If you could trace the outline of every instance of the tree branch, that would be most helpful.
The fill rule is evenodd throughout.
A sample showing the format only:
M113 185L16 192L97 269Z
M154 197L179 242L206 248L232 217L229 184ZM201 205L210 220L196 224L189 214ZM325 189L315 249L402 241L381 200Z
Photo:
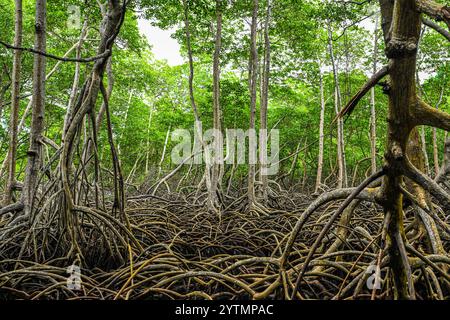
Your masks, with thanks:
M349 117L358 103L369 91L373 87L383 78L389 73L389 66L385 66L373 75L347 104L338 114L333 121L333 124L338 118L342 118L345 114Z
M450 114L449 114L438 109L432 107L422 100L418 98L418 102L413 106L412 112L412 116L415 126L421 125L425 125L445 130L450 132Z
M418 11L427 15L437 21L444 21L450 29L450 7L435 2L431 0L416 0L416 4Z
M427 176L423 174L412 164L408 161L405 162L406 166L404 171L404 175L409 178L415 182L431 194L432 194L435 199L443 206L446 211L450 211L450 195L441 187L437 183Z
M106 58L111 54L111 50L107 49L102 53L96 56L87 58L79 58L81 59L73 58L61 57L31 48L17 47L4 42L0 39L0 44L9 49L24 51L40 55L56 60L66 62L75 62L86 63Z
M450 32L446 30L438 24L424 17L422 17L422 22L427 26L433 29L437 32L441 34L443 36L449 41L450 41Z

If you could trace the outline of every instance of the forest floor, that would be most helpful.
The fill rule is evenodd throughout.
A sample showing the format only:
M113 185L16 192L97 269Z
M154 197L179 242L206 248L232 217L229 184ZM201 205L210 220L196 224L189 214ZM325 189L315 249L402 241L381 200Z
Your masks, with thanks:
M106 228L97 229L90 223L81 223L82 233L79 242L83 258L71 259L59 244L59 239L45 239L48 234L44 232L35 238L34 248L20 246L27 233L19 232L8 241L3 240L1 247L3 257L0 261L0 299L228 299L289 299L294 291L297 299L393 299L392 285L387 264L378 241L383 226L383 211L372 203L361 201L353 211L345 213L340 221L322 240L297 286L298 276L314 243L327 221L339 206L339 201L329 202L313 212L296 237L284 263L282 262L286 244L302 214L318 197L283 191L273 198L265 214L244 210L241 198L236 197L220 215L206 211L200 200L196 201L180 194L138 195L129 197L126 210L135 242L111 241L113 231ZM441 275L434 268L440 261L427 265L419 259L411 259L417 299L449 298L449 282L437 280ZM406 211L405 225L410 242L419 252L424 245L423 235L414 230L414 213ZM69 272L81 279L77 287L68 287ZM379 266L380 282L378 288L373 279L374 269L370 265ZM80 268L79 275L66 268L72 263ZM450 250L450 239L443 239L446 250Z

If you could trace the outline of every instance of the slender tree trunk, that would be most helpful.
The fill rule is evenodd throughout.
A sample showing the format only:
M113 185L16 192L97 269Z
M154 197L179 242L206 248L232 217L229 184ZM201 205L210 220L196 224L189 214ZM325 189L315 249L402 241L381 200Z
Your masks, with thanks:
M371 89L371 105L370 128L370 132L371 154L371 173L374 174L377 170L377 163L376 158L377 160L376 139L376 118L375 93L375 89L373 86ZM373 57L372 55L373 63L373 74L377 73L378 45L378 16L375 20L374 36Z
M80 78L81 67L81 63L77 62L75 64L75 69L73 81L68 103L67 110L64 120L64 125L62 135L62 141L64 141L69 119L71 119L74 106L76 102L77 94L79 86ZM82 28L79 41L76 47L76 56L78 59L81 58L81 50L86 36L87 30L87 21L85 21Z
M249 136L250 143L249 144L249 158L248 187L248 200L250 208L255 202L255 168L256 152L255 148L256 144L256 137L254 136L257 93L257 83L258 63L257 40L257 24L259 1L257 0L253 0L253 7L251 27L251 61L250 76L251 80L250 95L250 113Z
M339 188L346 187L347 185L346 169L345 158L343 128L343 119L337 119L337 150L338 172L338 176L337 187ZM335 111L337 115L340 112L342 99L341 96L339 81L339 75L337 66L334 55L333 42L332 35L331 24L328 24L328 38L329 52L332 65L335 84Z
M424 173L429 174L430 170L429 160L426 145L426 139L425 130L425 126L423 126L422 125L420 134L422 150L424 155L425 169Z
M30 215L37 186L38 172L41 166L42 142L42 134L44 126L45 89L45 76L46 56L34 54L33 77L33 96L32 98L33 104L30 137L30 144L28 152L28 161L25 173L25 179L22 198L23 197L25 215ZM35 35L35 42L34 49L42 52L46 52L46 0L36 0Z
M316 178L315 192L318 192L322 181L323 162L324 148L324 135L325 101L324 94L323 75L320 70L319 80L320 94L320 99L321 107L319 125L319 145L318 166Z
M440 182L449 177L447 177L450 172L450 141L446 136L444 146L444 157L441 169L439 174L435 179L436 182Z
M153 104L150 108L149 113L147 128L147 135L146 150L145 169L145 174L147 177L147 175L149 171L149 162L150 144L150 131L152 119L153 111Z
M183 0L184 16L184 24L186 40L188 54L189 66L189 95L191 106L193 110L195 121L195 128L196 134L203 149L205 157L206 166L204 174L205 183L208 190L208 194L212 196L211 187L212 189L211 172L209 166L211 162L211 159L209 159L209 147L205 142L203 138L202 131L202 127L195 99L194 92L194 87L193 83L194 79L194 66L192 50L191 43L190 22L189 17L189 8L187 0ZM210 197L208 197L208 205L211 210L215 211L215 207L212 202ZM199 186L202 184L201 182Z
M259 149L260 155L259 159L260 165L260 172L259 170L261 185L261 194L263 203L266 204L268 200L268 179L267 172L268 148L267 115L268 109L269 87L271 56L271 46L269 34L269 29L271 14L271 4L270 0L267 0L267 4L266 19L264 29L264 43L265 47L264 66L262 80L261 100L260 111L260 140Z
M422 125L420 134L421 144L422 150L424 158L424 171L427 175L428 174L430 173L430 169L429 160L426 143L426 137L425 126L423 126ZM421 85L419 73L418 68L417 68L415 73L417 86L418 88L418 96L420 97L424 96L424 94L423 89ZM420 47L418 47L417 56L419 59L420 51ZM419 44L424 32L423 28L419 41L418 45Z
M122 131L118 140L117 149L117 151L120 158L121 152L121 148L120 150L121 143L123 136L124 132L126 132L127 128L127 122L129 114L129 112L133 96L133 90L130 90L129 98L128 101L125 113L125 118L124 116L123 123L124 127ZM170 130L170 125L169 127L169 132Z
M439 159L439 155L437 139L437 129L433 127L433 155L434 169L435 177L438 176L440 169ZM444 88L442 88L438 102L436 104L436 109L439 109L439 107L442 101L444 92Z
M162 167L165 157L168 143L171 129L171 126L169 126L168 130L167 130L165 139L162 153L161 158L159 164L157 179L159 179L160 176L162 171Z
M107 97L109 101L109 99L112 93L114 85L114 77L112 67L112 61L111 56L107 59L105 71L106 69L107 83ZM100 127L106 110L106 106L105 102L102 102L102 104L98 112L96 119L96 123L95 127L96 127L98 131ZM108 8L107 10L108 3L106 3L102 4L102 3L98 1L97 3L98 3L100 8L103 19L108 19ZM91 151L86 154L91 155Z
M220 58L222 35L222 8L223 2L220 0L216 0L216 24L215 47L213 58L213 117L214 139L214 158L211 169L211 187L209 195L209 202L212 207L216 207L218 200L217 194L222 184L220 172L223 170L223 142L222 138L220 98Z
M433 154L434 174L434 176L437 176L439 172L440 168L439 161L439 155L437 141L437 130L436 128L432 128L432 132Z
M12 83L11 98L11 104L10 125L9 132L10 136L9 140L8 161L8 177L7 177L5 194L4 205L9 205L12 199L16 181L16 162L18 138L18 122L20 102L20 85L21 63L21 51L15 49L13 59ZM14 46L18 47L22 47L22 30L23 26L22 19L22 0L15 0L15 31Z

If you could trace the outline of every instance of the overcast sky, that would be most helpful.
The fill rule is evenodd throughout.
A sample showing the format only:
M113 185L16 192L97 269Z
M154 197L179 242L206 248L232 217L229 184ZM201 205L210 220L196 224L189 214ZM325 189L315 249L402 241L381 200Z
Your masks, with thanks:
M138 19L138 25L139 29L142 34L145 35L149 42L152 46L152 51L156 59L161 60L167 60L168 64L172 66L179 65L183 63L183 59L180 54L180 47L176 40L171 37L173 30L163 30L157 27L152 26L149 21L142 19Z

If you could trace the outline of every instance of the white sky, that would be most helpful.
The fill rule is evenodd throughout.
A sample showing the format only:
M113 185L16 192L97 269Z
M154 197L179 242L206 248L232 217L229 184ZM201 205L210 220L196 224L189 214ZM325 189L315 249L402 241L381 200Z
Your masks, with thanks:
M180 46L176 40L171 38L171 34L175 31L173 30L163 30L157 27L152 26L148 20L142 19L138 19L138 27L141 33L147 38L149 42L152 46L152 51L156 59L161 60L166 60L170 66L174 66L179 65L183 63L183 59L180 53Z

